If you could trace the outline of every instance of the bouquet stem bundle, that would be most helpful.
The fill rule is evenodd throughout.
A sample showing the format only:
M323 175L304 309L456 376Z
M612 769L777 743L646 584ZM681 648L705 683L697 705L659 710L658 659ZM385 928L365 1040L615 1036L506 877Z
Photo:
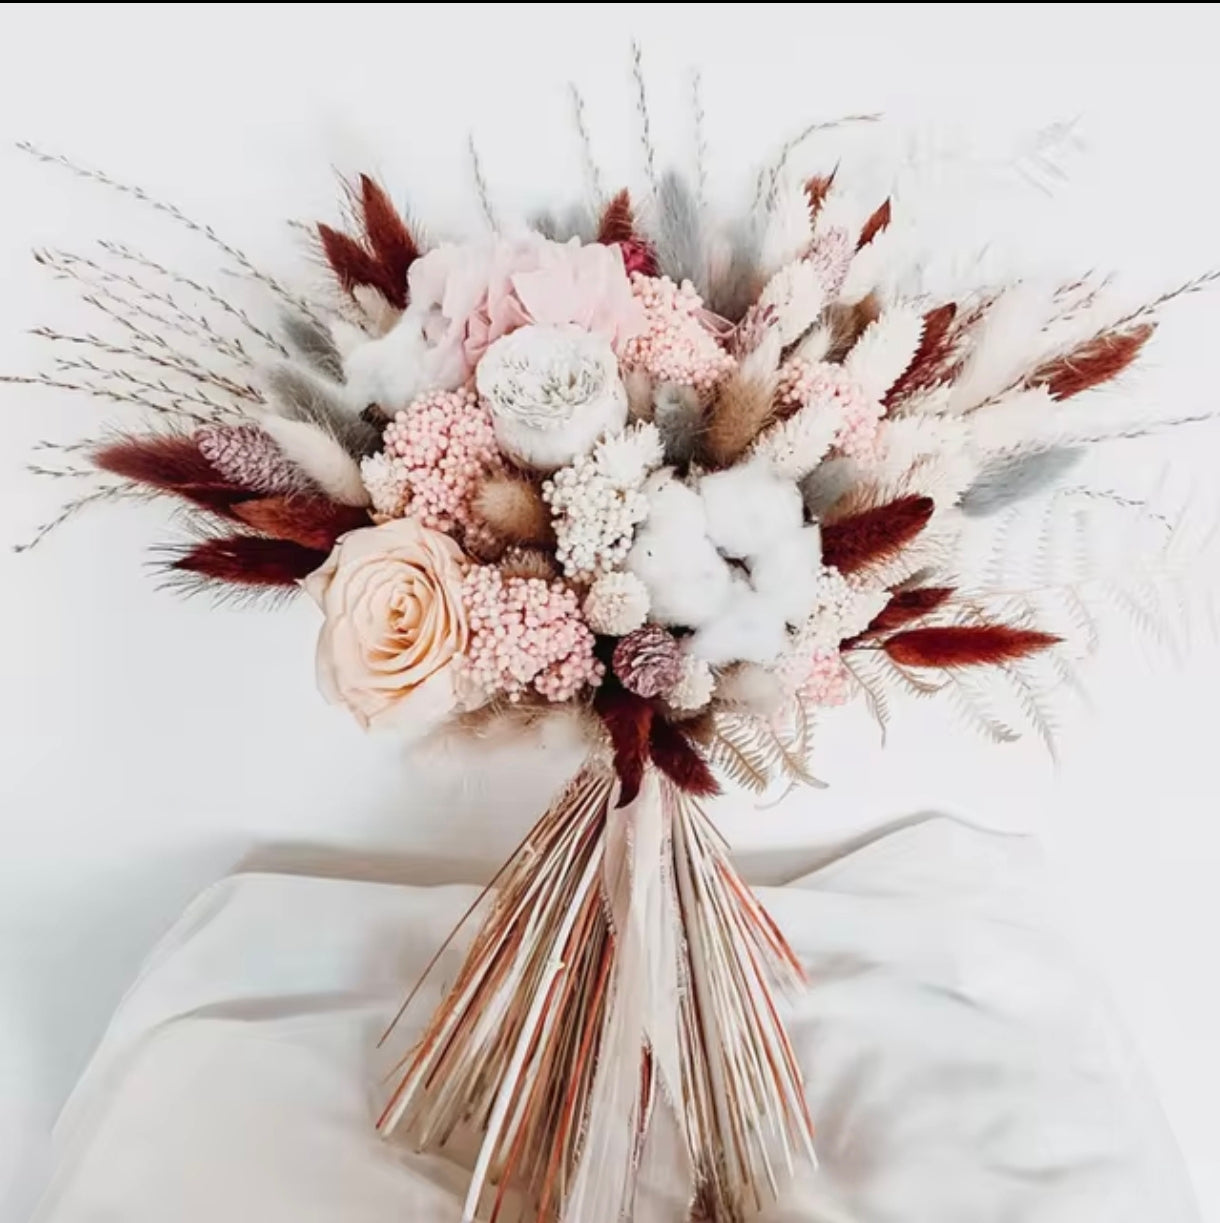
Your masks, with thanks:
M775 1195L799 1156L812 1157L812 1128L793 1051L783 1030L774 990L802 982L802 969L777 927L734 871L725 844L698 805L651 768L636 800L616 807L621 787L608 764L591 761L536 825L500 875L489 913L447 995L407 1058L379 1127L388 1134L402 1128L420 1149L449 1150L480 1136L463 1220L513 1218L571 1221L630 1217L646 1143L677 1137L672 1157L688 1170L691 1198L712 1207L715 1219L737 1219ZM671 1111L664 1126L655 1125L658 1107Z

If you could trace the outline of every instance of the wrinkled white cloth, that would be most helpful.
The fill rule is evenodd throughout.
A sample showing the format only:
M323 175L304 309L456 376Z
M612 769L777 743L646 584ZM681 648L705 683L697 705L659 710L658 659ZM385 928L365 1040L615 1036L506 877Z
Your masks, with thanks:
M906 823L839 854L808 877L759 892L810 969L814 987L791 1008L790 1027L807 1077L821 1160L764 1218L781 1223L1198 1223L1187 1179L1141 1071L1101 997L1056 932L1037 850L1028 838L981 831L941 816ZM333 1223L456 1223L464 1174L443 1160L415 1155L374 1135L373 1122L382 1099L376 1039L403 994L475 894L467 887L416 888L288 875L238 875L205 891L151 957L66 1109L57 1132L58 1165L36 1223ZM684 1221L684 1186L665 1183L664 1170L651 1176L636 1219ZM434 985L390 1043L399 1055L460 956L448 951Z

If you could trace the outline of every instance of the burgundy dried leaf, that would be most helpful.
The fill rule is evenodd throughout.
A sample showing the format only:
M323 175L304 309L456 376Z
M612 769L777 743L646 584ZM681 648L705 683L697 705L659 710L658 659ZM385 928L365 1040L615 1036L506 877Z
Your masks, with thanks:
M639 793L649 755L650 732L654 715L653 705L608 679L598 690L594 698L594 709L605 725L614 750L614 767L621 784L619 807L628 805Z
M179 435L149 435L128 437L100 446L91 453L92 462L100 469L161 492L175 494L203 508L228 517L234 503L250 496L250 492L225 479L205 458L193 438Z
M809 207L811 221L815 220L828 194L834 183L837 170L828 175L816 175L807 180L804 188Z
M241 586L291 587L321 566L327 558L328 552L305 547L296 542L241 535L234 535L207 540L194 546L170 564L170 569L224 583Z
M949 668L979 665L991 665L1023 658L1056 644L1063 639L1052 634L1002 625L958 626L918 628L895 633L883 643L883 649L897 663L908 666Z
M862 511L832 523L822 524L823 559L826 563L849 575L870 564L890 559L920 534L936 508L931 498L913 495L900 498L887 504Z
M660 717L654 717L651 730L650 752L653 763L678 788L689 794L700 797L709 797L720 793L720 786L705 758L680 727Z
M937 379L938 372L943 368L952 349L951 329L957 313L957 304L950 302L928 311L924 316L924 326L919 345L907 368L886 393L883 402L887 408L900 400L912 391L933 384Z
M1036 370L1028 380L1031 386L1045 386L1054 400L1063 400L1110 381L1133 363L1155 330L1153 324L1142 324L1127 330L1104 333L1084 342L1065 355L1048 362Z
M387 300L400 309L405 307L407 298L407 272L420 252L406 224L383 189L367 175L361 175L360 180L363 221L368 244L382 271L387 287L394 290L393 295L386 293Z
M259 497L244 502L234 508L235 516L260 533L275 539L292 541L305 547L329 552L339 537L347 532L371 524L365 509L340 504L323 497Z
M858 240L856 249L859 250L871 243L877 236L889 226L892 218L892 210L891 201L888 197L865 222Z
M623 189L616 194L605 207L599 222L596 241L607 245L629 241L635 238L634 212L628 189Z

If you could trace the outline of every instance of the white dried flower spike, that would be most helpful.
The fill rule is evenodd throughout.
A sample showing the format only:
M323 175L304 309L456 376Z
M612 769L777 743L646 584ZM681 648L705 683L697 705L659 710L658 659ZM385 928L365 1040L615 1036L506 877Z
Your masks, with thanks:
M586 455L556 472L542 487L543 498L551 508L557 543L556 556L566 576L580 581L620 567L631 548L636 526L648 515L648 498L638 489L620 490L599 471L594 457Z
M649 608L649 594L642 581L631 572L619 571L602 574L595 580L586 597L583 608L587 622L594 632L610 636L624 636L645 624Z
M497 441L506 454L525 467L544 472L554 471L590 451L600 436L623 429L628 417L627 393L619 376L617 359L607 339L574 326L531 326L522 327L490 345L476 369L476 387L492 415Z
M688 652L684 652L682 658L682 669L677 683L667 696L667 703L677 711L685 713L696 713L709 704L716 686L715 677L709 665L702 659Z
M598 471L617 489L623 490L640 488L650 474L661 465L664 455L661 433L654 423L641 423L629 427L618 434L608 437L598 445L595 456Z

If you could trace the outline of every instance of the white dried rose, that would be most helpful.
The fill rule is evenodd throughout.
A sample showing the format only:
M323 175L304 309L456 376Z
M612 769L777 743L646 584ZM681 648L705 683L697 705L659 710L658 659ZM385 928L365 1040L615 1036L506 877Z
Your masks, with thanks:
M606 337L571 326L531 326L521 328L491 344L476 370L476 387L491 413L498 443L506 454L525 467L551 472L588 453L601 435L621 429L628 419L627 393L619 376L617 359Z

